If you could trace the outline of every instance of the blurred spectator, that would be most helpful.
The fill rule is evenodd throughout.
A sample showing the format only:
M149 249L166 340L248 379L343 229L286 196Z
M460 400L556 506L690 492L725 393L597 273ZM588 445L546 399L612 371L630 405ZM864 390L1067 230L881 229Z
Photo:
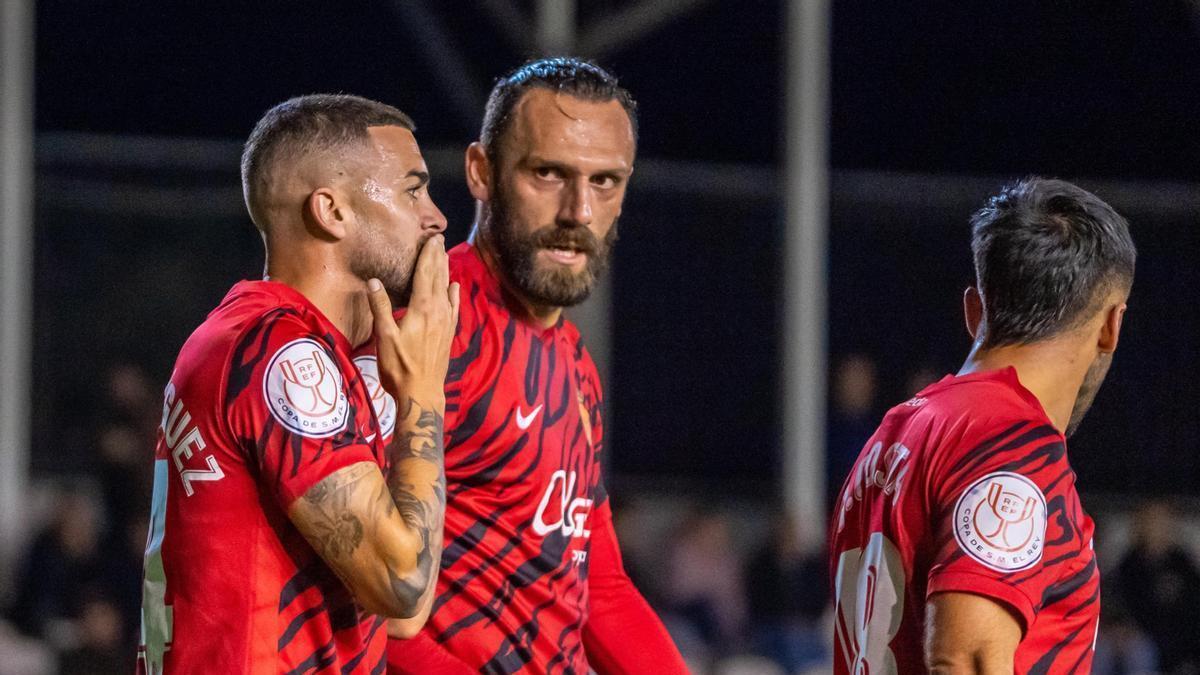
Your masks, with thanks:
M53 522L34 537L32 545L19 566L15 587L16 597L10 614L15 625L28 635L45 638L58 647L71 645L77 634L74 618L79 616L84 591L96 580L99 527L97 510L93 502L80 492L66 493L59 501Z
M719 513L695 514L685 520L679 530L670 552L666 593L669 610L688 623L717 656L736 653L745 619L745 597L740 560L731 539L727 517Z
M925 388L941 379L942 375L939 370L930 365L926 364L921 366L910 372L905 382L905 387L902 393L903 397L908 398L912 397Z
M1119 597L1103 601L1103 610L1101 616L1100 637L1097 641L1092 671L1092 675L1152 675L1158 672L1158 655L1154 644L1132 619ZM1102 590L1102 596L1109 595Z
M778 513L774 519L771 533L764 545L747 566L746 573L752 640L757 653L770 658L786 668L787 672L797 672L827 659L824 635L819 623L829 602L829 584L826 559L823 551L805 551L794 521L784 513Z
M147 513L142 513L126 524L123 530L114 530L102 545L98 573L98 585L105 590L105 598L119 614L127 647L130 653L136 648L136 639L140 630L141 588L144 556L149 520Z
M1118 567L1114 581L1121 599L1139 626L1151 637L1158 649L1161 669L1166 673L1200 673L1200 641L1196 640L1197 628L1200 624L1200 607L1195 600L1200 594L1200 572L1181 542L1183 530L1175 520L1170 506L1163 502L1153 501L1143 505L1134 517L1131 546Z
M78 641L77 646L65 652L60 659L60 672L64 674L87 673L91 675L124 675L133 671L135 666L133 653L124 642L121 616L116 607L101 596L93 595L84 602L78 621Z
M123 539L127 527L140 521L147 514L151 498L153 471L154 441L147 441L144 434L138 432L133 424L119 424L106 427L99 436L98 443L99 448L97 474L104 503L105 514L112 536Z
M874 431L878 421L875 408L878 391L877 373L874 361L863 354L852 354L840 360L833 374L831 406L827 427L827 497L830 504L834 500L841 486L850 472L864 444Z

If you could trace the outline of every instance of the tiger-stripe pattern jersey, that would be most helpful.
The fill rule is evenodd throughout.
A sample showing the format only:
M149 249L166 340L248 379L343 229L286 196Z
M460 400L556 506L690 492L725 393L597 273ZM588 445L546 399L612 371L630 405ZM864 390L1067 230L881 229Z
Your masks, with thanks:
M1015 673L1089 673L1099 620L1099 575L1092 545L1094 525L1081 506L1063 435L1052 425L1035 396L1022 387L1013 368L945 378L890 411L865 446L839 496L831 523L831 572L836 594L834 673L924 673L926 602L938 592L965 592L988 597L1010 609L1023 628L1015 656Z
M546 330L513 313L518 306L469 243L461 244L449 253L451 279L460 283L461 308L446 387L446 452L447 500L444 553L431 617L423 631L445 650L474 669L491 673L588 673L588 667L581 632L589 611L588 557L593 529L611 528L611 515L601 479L600 456L603 440L599 375L574 326L564 319ZM403 664L405 641L393 642L393 659Z
M155 461L154 499L145 562L139 673L379 673L385 670L386 631L381 618L365 613L286 516L287 508L313 485L340 468L368 460L385 469L385 454L368 388L351 359L351 347L341 333L297 291L280 283L254 281L238 283L184 344L167 387Z

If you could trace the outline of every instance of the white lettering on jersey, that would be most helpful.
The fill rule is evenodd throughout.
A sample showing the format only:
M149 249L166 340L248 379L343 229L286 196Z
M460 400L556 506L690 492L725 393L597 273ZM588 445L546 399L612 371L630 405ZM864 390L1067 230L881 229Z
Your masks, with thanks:
M162 425L164 439L182 483L186 495L190 497L195 492L191 481L217 481L224 478L224 473L213 454L204 453L207 445L197 426L191 424L192 416L186 409L182 400L177 398L174 383L169 383L165 391ZM208 469L184 469L184 460L190 460L195 454L201 454Z
M894 443L883 453L883 442L876 441L856 467L841 499L841 509L839 513L838 533L844 528L846 515L856 503L861 502L868 489L872 487L882 489L884 494L892 496L894 505L899 499L901 490L909 467L907 461L911 453L910 449L899 443Z
M584 527L594 500L581 497L572 497L578 479L575 471L568 472L560 469L553 473L545 493L538 506L532 525L534 531L542 537L557 530L565 537L590 537L591 532ZM553 523L546 523L546 510L556 496L559 516Z
M905 595L905 579L903 563L895 545L880 532L872 532L865 547L845 551L839 556L835 580L835 631L847 672L892 675L898 674L898 665L889 645L902 624Z

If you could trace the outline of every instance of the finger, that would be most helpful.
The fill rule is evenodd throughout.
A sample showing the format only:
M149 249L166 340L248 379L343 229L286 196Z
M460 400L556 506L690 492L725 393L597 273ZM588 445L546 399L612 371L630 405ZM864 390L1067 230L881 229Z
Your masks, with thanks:
M368 293L368 299L373 318L375 336L383 336L396 329L390 297L380 281L374 277L367 281Z
M459 317L460 303L460 285L457 281L449 284L448 295L451 307L451 335L453 336L456 332Z
M414 275L413 286L415 291L426 292L430 285L430 280L436 272L439 260L439 249L441 249L441 235L435 235L424 242L419 253Z
M430 274L426 279L431 298L440 297L447 287L448 279L448 257L445 251L444 236L436 235L428 242L434 246L429 252L431 269Z
M438 237L442 240L440 262L437 266L433 281L432 291L436 294L446 289L449 283L449 271L448 256L445 251L444 245L444 237Z

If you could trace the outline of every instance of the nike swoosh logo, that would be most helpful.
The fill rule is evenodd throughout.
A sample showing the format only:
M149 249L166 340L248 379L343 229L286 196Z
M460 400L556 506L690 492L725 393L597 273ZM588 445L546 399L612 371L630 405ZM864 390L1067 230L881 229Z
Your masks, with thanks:
M543 405L539 405L527 416L522 415L520 407L519 405L515 414L517 426L522 430L527 430L542 409Z

